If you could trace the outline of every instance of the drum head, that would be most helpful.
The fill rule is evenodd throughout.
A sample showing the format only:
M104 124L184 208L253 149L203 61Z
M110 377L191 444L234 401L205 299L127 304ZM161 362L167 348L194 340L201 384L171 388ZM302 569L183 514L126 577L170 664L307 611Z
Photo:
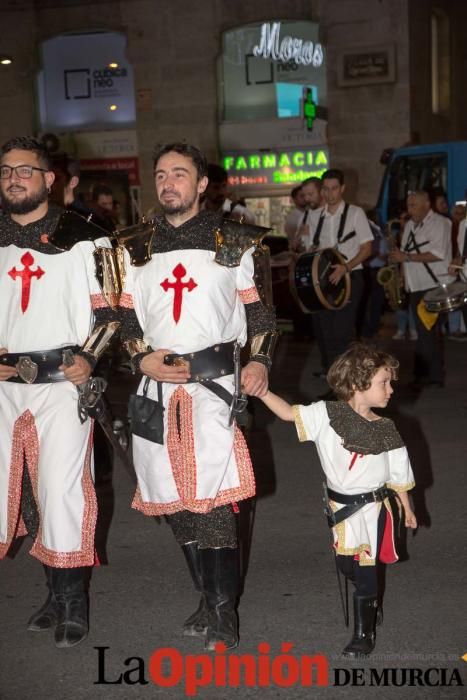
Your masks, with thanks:
M456 310L467 304L467 284L463 282L457 281L446 285L441 286L426 293L423 298L426 309L431 312L439 312Z
M334 249L328 248L318 252L313 261L312 272L317 294L324 308L331 310L338 310L348 301L350 294L350 275L346 273L341 279L337 285L333 284L329 281L329 277L332 273L334 265L341 264L346 264L341 255Z
M333 266L339 264L345 264L345 259L334 249L329 248L313 252L304 253L297 258L293 276L291 280L293 292L303 311L312 312L324 310L339 310L348 301L350 294L350 276L347 272L337 285L330 283L329 278L333 271Z

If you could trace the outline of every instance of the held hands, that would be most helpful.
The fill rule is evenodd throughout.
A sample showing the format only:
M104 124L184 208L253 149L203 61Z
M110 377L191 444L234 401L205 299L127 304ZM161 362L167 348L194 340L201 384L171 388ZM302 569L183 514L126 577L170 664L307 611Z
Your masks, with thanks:
M262 363L251 361L241 370L241 383L243 391L250 396L255 396L260 398L266 394L268 390L268 370Z
M173 366L164 364L164 357L172 353L172 351L167 349L160 349L145 356L140 363L141 372L145 375L156 381L180 384L185 383L191 376L188 364L178 365Z
M74 355L74 364L70 366L67 366L63 364L59 366L59 370L63 371L66 379L75 385L85 384L89 379L92 372L92 368L85 358L80 355Z
M0 364L0 381L4 381L9 379L12 377L18 376L18 371L17 373L16 367ZM5 348L0 348L0 355L8 353L8 350Z

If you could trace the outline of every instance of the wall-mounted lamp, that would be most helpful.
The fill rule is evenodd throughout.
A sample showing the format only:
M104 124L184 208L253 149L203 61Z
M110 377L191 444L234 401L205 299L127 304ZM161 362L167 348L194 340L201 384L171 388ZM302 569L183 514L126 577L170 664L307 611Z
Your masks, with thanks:
M0 54L0 64L5 66L8 65L12 64L13 60L11 57L5 54Z

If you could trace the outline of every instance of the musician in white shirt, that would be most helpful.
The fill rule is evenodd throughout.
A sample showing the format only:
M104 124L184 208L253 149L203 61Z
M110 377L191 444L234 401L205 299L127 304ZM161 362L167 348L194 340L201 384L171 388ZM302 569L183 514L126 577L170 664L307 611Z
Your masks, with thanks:
M410 219L404 228L400 249L395 249L390 255L390 262L402 263L405 286L410 296L410 304L415 318L418 337L415 348L414 369L415 384L417 388L429 385L444 386L444 372L437 322L428 330L417 312L417 307L428 291L447 281L448 267L452 256L451 233L451 223L449 219L434 212L431 208L429 196L424 190L409 193L407 200L407 209Z
M308 211L307 201L306 201L301 183L299 185L293 188L290 194L294 206L287 214L284 224L284 229L289 241L289 246L292 247L298 228L302 223L304 218Z
M318 177L313 176L306 179L302 182L301 189L302 195L306 204L306 208L297 228L296 229L294 239L289 246L297 252L304 252L311 233L311 223L312 219L311 214L321 208L326 204L322 194L322 180Z
M338 311L328 310L319 311L313 314L313 327L321 354L323 369L326 373L334 360L349 347L355 327L357 310L363 294L363 261L371 255L373 236L367 217L361 208L347 203L343 199L345 189L344 176L341 170L333 169L325 172L322 177L322 194L326 205L311 213L310 235L305 239L306 250L313 249L336 248L345 259L345 263L336 265L329 276L329 281L336 286L346 273L351 274L351 290L349 302Z

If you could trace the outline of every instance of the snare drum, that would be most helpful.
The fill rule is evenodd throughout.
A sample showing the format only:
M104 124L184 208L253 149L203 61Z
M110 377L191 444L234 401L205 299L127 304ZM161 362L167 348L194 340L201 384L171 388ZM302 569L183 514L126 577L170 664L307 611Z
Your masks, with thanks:
M440 313L441 312L448 312L456 310L467 304L467 284L460 281L456 281L449 284L444 284L435 289L431 290L424 295L423 301L427 311Z
M350 296L351 282L349 273L345 274L336 286L328 280L333 270L333 266L339 264L344 265L345 261L341 254L333 248L327 248L317 251L304 253L298 257L291 273L291 289L301 309L307 313L325 310L340 310L348 301Z

